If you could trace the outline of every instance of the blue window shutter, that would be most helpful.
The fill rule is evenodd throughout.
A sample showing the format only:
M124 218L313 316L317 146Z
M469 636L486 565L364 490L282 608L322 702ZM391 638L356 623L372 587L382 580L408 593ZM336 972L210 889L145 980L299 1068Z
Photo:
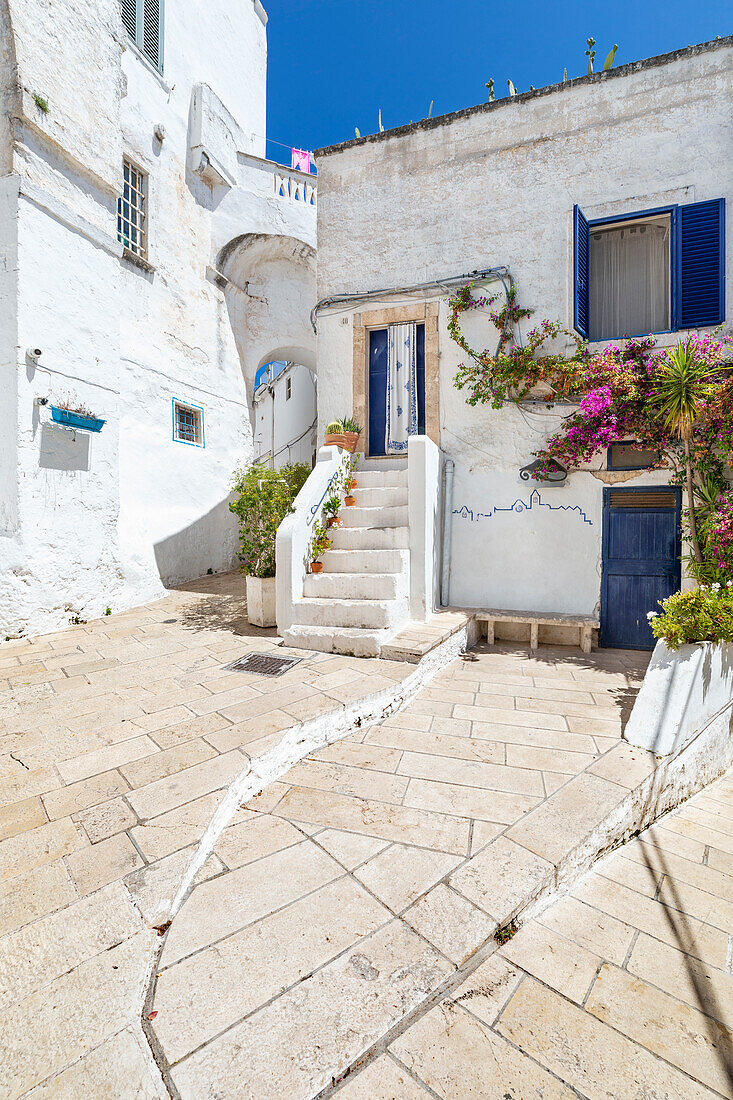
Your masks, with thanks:
M676 327L682 329L718 324L725 320L724 284L725 274L725 199L704 202L679 206L677 214L677 275L674 297L676 304Z
M589 336L589 276L590 272L589 249L589 229L588 222L577 203L574 207L574 326L577 332L586 340Z

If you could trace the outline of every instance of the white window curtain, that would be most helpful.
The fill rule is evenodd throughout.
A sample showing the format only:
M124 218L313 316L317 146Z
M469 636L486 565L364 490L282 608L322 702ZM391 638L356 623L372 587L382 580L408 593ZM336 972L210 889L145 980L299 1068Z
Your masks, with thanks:
M407 451L409 435L418 433L416 323L404 323L389 326L387 346L387 385L385 454L401 454Z
M641 335L667 330L670 326L670 229L668 219L666 223L643 223L590 230L590 340L616 339L625 336Z

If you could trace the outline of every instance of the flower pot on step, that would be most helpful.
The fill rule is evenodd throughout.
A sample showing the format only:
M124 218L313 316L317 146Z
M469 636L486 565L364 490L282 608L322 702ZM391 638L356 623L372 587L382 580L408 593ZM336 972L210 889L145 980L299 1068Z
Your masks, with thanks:
M345 433L326 433L324 439L325 446L337 446L343 449L348 449L347 439Z
M323 562L317 561L316 562L312 562L310 567L313 574L320 574L323 570Z
M344 502L346 506L354 506L356 503L356 498L350 495L345 497Z
M339 516L328 517L327 523L327 527L340 527L342 522Z
M343 432L346 442L347 448L352 455L355 451L360 437L360 433L350 432Z
M260 627L271 627L276 625L276 577L270 577L264 578L246 575L247 615L250 624Z

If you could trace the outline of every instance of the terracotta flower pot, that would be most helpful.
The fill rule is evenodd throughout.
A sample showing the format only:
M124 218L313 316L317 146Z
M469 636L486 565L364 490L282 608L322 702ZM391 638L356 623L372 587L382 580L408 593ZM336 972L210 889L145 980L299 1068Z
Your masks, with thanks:
M348 449L348 444L346 435L343 433L326 433L324 439L324 444L327 446L335 445L343 449Z
M354 490L358 487L358 483L355 479L351 479L348 487L350 491Z
M341 527L341 519L337 516L328 517L327 524L328 527Z
M360 433L350 432L345 432L344 434L349 452L354 453L356 449L360 435Z
M323 572L323 562L317 561L311 563L311 573L316 574Z
M356 503L356 497L350 496L346 496L344 502L346 506L354 506Z

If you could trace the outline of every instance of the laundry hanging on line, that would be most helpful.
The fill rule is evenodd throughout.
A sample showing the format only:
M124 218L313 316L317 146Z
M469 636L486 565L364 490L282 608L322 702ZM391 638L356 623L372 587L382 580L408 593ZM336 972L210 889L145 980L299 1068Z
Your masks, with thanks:
M291 157L291 168L297 170L309 173L311 164L311 151L292 148Z

